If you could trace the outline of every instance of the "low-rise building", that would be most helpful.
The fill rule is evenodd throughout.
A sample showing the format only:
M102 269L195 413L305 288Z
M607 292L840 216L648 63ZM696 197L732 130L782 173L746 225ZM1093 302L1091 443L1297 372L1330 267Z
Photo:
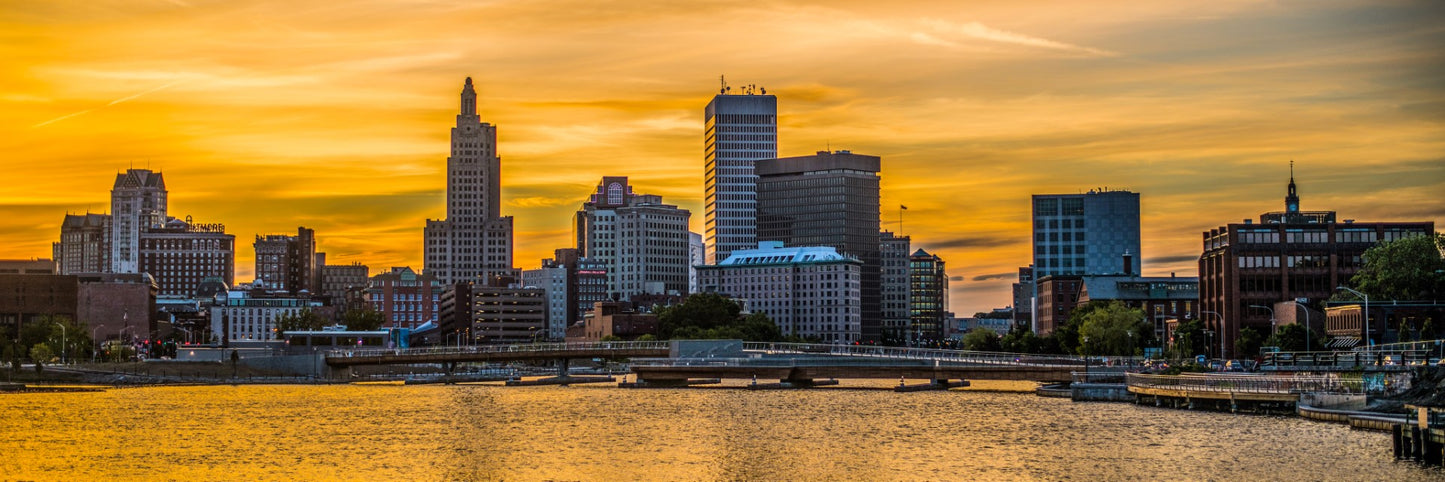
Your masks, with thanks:
M366 291L366 299L372 309L385 315L385 327L402 327L414 329L428 322L438 321L440 296L445 287L439 280L428 274L418 274L409 267L393 267L390 271L372 277Z
M464 282L449 286L440 296L439 341L443 344L503 344L526 343L544 340L547 335L547 300L545 290L537 288L496 287Z
M212 332L225 344L240 342L271 342L280 340L276 327L276 320L282 316L297 315L303 310L321 308L321 303L305 298L285 296L271 296L262 294L258 291L249 291L242 289L234 289L227 292L211 309Z
M660 326L656 314L636 312L631 302L598 302L582 322L568 328L567 342L596 342L608 337L614 337L632 341L644 335L656 335Z
M736 250L720 264L698 266L700 288L705 293L716 293L743 301L750 311L764 313L778 326L784 335L795 335L831 343L854 343L862 338L860 284L862 260L841 255L833 247L784 247L782 242L763 241L757 249Z
M154 329L153 314L157 313L157 296L159 289L155 279L145 273L114 274L110 273L77 274L77 321L90 328L97 341L133 335L140 339L153 338Z

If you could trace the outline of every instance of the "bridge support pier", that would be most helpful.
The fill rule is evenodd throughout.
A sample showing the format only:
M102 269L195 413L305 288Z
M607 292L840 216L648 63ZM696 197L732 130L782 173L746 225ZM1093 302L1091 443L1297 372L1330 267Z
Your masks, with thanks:
M941 390L945 391L951 388L971 386L967 380L951 381L945 378L936 378L925 384L909 385L901 378L900 383L893 391L901 393L923 391L937 391Z

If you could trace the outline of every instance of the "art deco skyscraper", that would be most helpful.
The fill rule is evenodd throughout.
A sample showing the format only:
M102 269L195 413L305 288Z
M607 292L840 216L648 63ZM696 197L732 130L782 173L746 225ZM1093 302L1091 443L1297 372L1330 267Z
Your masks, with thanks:
M710 264L721 262L734 250L756 248L757 180L753 165L756 160L777 158L777 96L765 95L765 90L755 93L755 87L747 86L741 95L731 95L725 83L722 90L705 108L705 227L706 261Z
M451 131L451 155L447 161L447 218L443 220L428 220L425 231L425 271L446 284L469 281L487 282L495 276L516 275L512 263L513 233L513 217L500 215L500 161L496 149L496 127L481 121L477 113L476 94L469 76L460 95L460 111L456 118L457 124Z

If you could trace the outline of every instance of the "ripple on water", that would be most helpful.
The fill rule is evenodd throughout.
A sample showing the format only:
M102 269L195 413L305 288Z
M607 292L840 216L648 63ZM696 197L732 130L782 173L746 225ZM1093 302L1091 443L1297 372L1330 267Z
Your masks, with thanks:
M380 386L222 386L115 390L93 393L19 394L0 397L0 462L2 479L371 480L1126 480L1439 480L1445 473L1390 460L1388 436L1289 417L1245 416L1043 398L1027 394L960 391L899 394L884 390L823 389L802 391L688 390L622 390L602 387Z

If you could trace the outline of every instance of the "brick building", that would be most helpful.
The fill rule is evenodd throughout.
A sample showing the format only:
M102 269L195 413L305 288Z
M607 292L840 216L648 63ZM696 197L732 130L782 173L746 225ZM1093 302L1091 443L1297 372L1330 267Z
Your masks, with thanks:
M1199 262L1200 288L1200 312L1210 330L1223 334L1214 354L1224 358L1248 355L1235 352L1234 345L1242 328L1250 327L1265 335L1270 331L1270 311L1251 306L1273 306L1280 301L1301 300L1309 304L1328 298L1360 269L1364 252L1377 243L1433 233L1433 222L1337 222L1334 211L1300 211L1296 185L1291 174L1284 212L1262 213L1257 224L1249 219L1203 232L1203 253ZM1372 329L1371 339L1378 344L1381 331ZM1372 328L1380 321L1371 319Z

